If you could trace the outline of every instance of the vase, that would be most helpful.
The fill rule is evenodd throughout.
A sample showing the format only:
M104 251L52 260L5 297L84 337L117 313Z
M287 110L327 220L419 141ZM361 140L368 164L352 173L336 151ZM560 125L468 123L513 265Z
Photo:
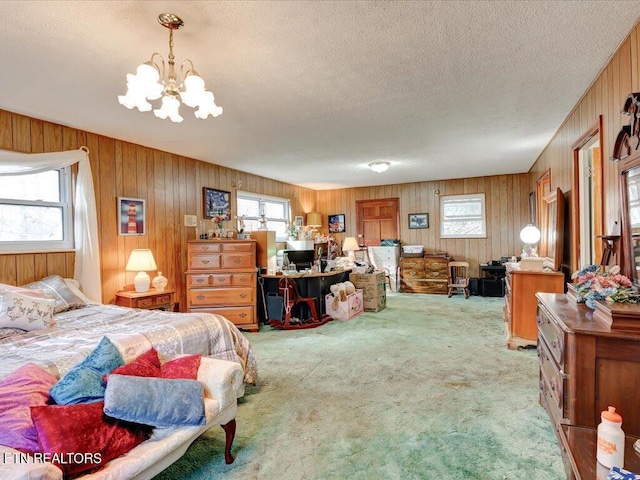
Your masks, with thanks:
M161 271L158 271L158 275L152 280L152 284L154 288L158 291L164 291L168 283L168 279L164 276L163 276Z

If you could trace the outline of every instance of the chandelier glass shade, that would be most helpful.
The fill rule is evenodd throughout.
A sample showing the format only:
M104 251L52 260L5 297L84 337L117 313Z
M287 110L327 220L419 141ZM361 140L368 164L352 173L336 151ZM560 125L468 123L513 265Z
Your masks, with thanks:
M204 81L196 71L191 60L187 59L182 62L178 76L176 72L173 50L173 32L183 26L184 22L174 14L164 13L159 15L158 22L169 30L169 51L167 63L167 68L163 57L158 53L153 53L150 60L138 66L135 74L127 74L127 93L118 97L119 103L129 109L137 108L141 112L149 111L153 108L149 100L155 100L162 99L160 108L154 109L154 114L159 118L164 119L168 118L172 121L178 123L184 120L178 111L181 103L197 109L194 113L197 119L205 119L210 115L216 117L223 113L223 109L215 104L213 93L206 90Z

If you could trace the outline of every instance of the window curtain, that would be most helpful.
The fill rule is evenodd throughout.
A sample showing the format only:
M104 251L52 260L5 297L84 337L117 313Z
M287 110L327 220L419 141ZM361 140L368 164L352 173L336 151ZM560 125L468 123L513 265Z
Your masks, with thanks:
M77 150L47 153L29 154L0 150L0 175L34 174L49 170L62 168L78 163L78 171L73 203L74 217L74 237L75 253L74 278L80 283L83 293L90 299L98 302L102 301L100 266L96 203L91 169L88 155L89 151L85 146Z

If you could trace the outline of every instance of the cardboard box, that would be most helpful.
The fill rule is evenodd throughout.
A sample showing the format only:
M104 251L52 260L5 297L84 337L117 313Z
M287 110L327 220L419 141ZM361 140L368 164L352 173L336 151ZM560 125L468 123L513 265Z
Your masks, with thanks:
M385 272L381 271L377 271L369 274L362 274L350 273L349 279L357 288L361 288L363 289L368 286L375 286L381 284L385 285Z
M325 297L325 313L337 320L347 321L350 320L364 311L363 290L358 289L352 294L347 296L346 301L342 301L334 302L335 298L332 294L327 294Z
M370 312L378 312L386 307L386 281L384 272L374 272L370 274L350 274L350 281L358 288L363 290L364 310Z

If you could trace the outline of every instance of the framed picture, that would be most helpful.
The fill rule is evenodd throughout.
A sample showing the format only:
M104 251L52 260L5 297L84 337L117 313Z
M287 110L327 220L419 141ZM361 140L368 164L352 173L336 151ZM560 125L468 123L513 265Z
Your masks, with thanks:
M346 231L345 224L345 214L338 214L336 215L329 215L328 217L329 233L340 233Z
M529 223L535 225L537 224L536 219L536 195L535 191L531 191L529 195Z
M143 199L124 197L118 197L117 200L118 204L119 226L118 231L119 235L127 236L142 235L146 235L145 206L145 200Z
M408 215L409 229L425 229L429 228L429 217L428 213L412 213Z
M301 229L304 225L303 224L304 220L303 216L295 216L294 219L294 223L297 227Z
M224 220L231 220L230 197L230 192L203 187L203 216L208 219L213 218L214 215L224 215Z

